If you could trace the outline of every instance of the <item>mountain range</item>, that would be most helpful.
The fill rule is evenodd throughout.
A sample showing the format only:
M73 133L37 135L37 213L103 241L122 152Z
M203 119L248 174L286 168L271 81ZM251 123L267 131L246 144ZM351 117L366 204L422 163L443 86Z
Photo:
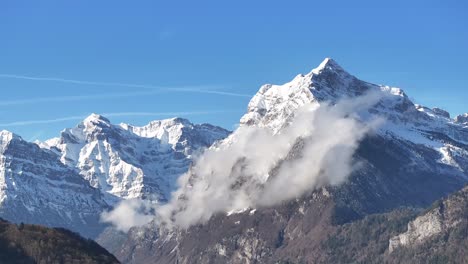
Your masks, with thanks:
M122 247L113 253L126 263L338 263L360 262L379 263L375 256L383 257L390 254L389 239L400 232L403 233L407 223L421 210L429 206L435 201L461 189L468 181L466 170L468 165L468 124L462 115L452 119L446 111L437 108L431 109L413 103L402 89L373 84L360 80L347 72L332 59L325 59L318 67L307 74L296 76L291 82L281 85L263 85L249 103L247 112L241 119L241 127L264 127L278 134L284 133L294 119L298 109L305 105L319 106L334 104L344 99L357 98L374 91L384 94L376 103L354 116L361 122L368 122L374 118L385 119L382 123L361 139L352 157L353 164L359 164L342 184L318 186L293 199L281 202L271 206L250 207L232 212L218 212L206 222L197 223L187 228L168 229L158 226L157 221L131 230ZM334 255L333 240L347 239L346 233L338 233L335 239L331 235L349 227L369 220L368 216L374 216L379 220L396 226L381 238L378 233L348 251L343 260L334 260ZM298 138L289 147L282 161L292 161L301 159L305 146L303 138ZM277 167L273 167L260 185L266 187L274 178ZM235 145L238 129L220 144ZM367 250L377 238L384 240L376 252ZM237 171L243 164L243 156L228 170ZM285 182L283 193L293 186L293 175L289 175L291 182L289 187ZM360 228L361 236L367 236L366 229ZM339 131L327 131L334 136L339 136ZM348 254L353 250L361 255ZM240 182L252 183L243 178ZM232 188L242 188L235 184Z
M297 75L292 81L282 85L267 84L261 87L248 104L246 113L240 120L240 127L233 132L208 124L197 125L180 118L155 121L141 127L125 124L115 125L101 115L93 114L73 128L63 130L59 137L42 142L28 142L8 131L0 132L0 216L11 221L64 227L91 238L95 238L124 263L387 263L420 261L459 261L466 243L466 186L468 178L468 113L452 118L445 110L414 104L402 89L369 83L350 74L332 59L327 58L308 74ZM146 225L132 228L127 234L118 236L99 220L101 213L112 209L124 200L145 200L154 205L156 212L170 212L164 222L157 217ZM304 185L299 176L317 179ZM431 254L423 250L431 245L438 245ZM221 170L226 178L215 178ZM205 196L195 192L200 189L206 191ZM284 142L280 148L269 148ZM309 124L309 115L315 120Z
M0 216L15 223L21 222L68 228L87 237L96 238L106 226L100 220L100 216L103 211L108 210L124 199L144 199L155 203L167 201L170 193L175 187L177 177L188 169L193 155L228 135L230 131L208 124L194 125L185 119L177 118L152 122L142 128L126 124L114 125L106 118L96 114L92 114L73 128L63 130L60 136L43 142L28 143L19 136L7 131L0 132Z

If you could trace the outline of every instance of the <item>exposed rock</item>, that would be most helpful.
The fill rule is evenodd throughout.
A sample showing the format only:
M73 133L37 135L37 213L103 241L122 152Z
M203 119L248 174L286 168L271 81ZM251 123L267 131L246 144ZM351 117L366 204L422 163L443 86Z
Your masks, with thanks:
M450 113L440 108L436 108L438 107L432 109L432 110L435 114L448 118L450 118Z
M421 243L427 238L440 233L443 229L442 217L439 211L435 211L424 215L417 218L413 221L408 224L408 232L404 233L390 239L389 244L389 249L390 253L396 248L401 246L416 245Z
M468 113L464 113L466 114L459 115L455 118L455 122L458 123L463 124L467 124L468 122Z
M408 230L404 233L401 234L390 239L389 244L389 253L400 247L414 247L428 241L430 238L454 228L458 225L463 223L466 224L468 220L468 214L467 210L468 206L468 186L446 199L436 202L432 209L408 223Z

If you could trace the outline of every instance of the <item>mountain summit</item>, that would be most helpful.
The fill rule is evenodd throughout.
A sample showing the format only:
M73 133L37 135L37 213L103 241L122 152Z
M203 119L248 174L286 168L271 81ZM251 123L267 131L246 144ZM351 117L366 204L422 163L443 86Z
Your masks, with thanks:
M462 116L454 120L441 109L432 109L414 104L402 89L365 82L348 73L332 59L326 59L316 68L306 75L299 74L290 82L280 85L267 84L262 86L248 104L247 112L241 119L241 128L220 144L234 145L243 135L243 128L265 128L280 136L291 125L300 108L307 105L316 110L320 106L337 105L341 99L357 98L374 91L383 94L375 105L352 116L360 122L367 122L374 117L384 120L383 124L360 140L352 158L352 164L359 164L342 185L332 185L310 190L295 199L268 207L246 208L242 210L217 213L207 222L184 229L169 231L160 228L153 223L131 230L125 243L115 252L120 260L131 263L188 263L195 259L200 263L311 263L321 259L325 263L355 262L372 259L373 254L388 254L388 242L391 236L403 231L399 229L387 235L382 251L369 248L361 249L364 255L339 260L332 254L346 234L334 239L328 235L345 229L346 225L365 222L369 215L393 212L389 215L379 219L387 219L393 215L408 215L394 211L401 207L424 208L436 200L462 188L468 181L468 132ZM233 180L232 189L240 189L247 179L250 167L244 164L244 157L240 157L231 167L225 169L240 178ZM299 137L293 144L286 144L287 154L278 164L308 159L301 154L306 144ZM278 171L278 166L273 166L260 184L267 184ZM251 140L247 143L260 148L265 147L265 143ZM280 186L283 193L294 187L286 183ZM193 180L189 182L187 189L194 189ZM265 165L260 157L256 165ZM266 145L278 143L271 139ZM358 244L363 247L372 240ZM337 135L342 131L328 131ZM184 201L188 196L182 196L179 200Z
M331 58L325 58L319 66L311 71L312 74L316 74L317 75L326 70L338 72L345 72L343 68L335 61Z
M63 129L59 137L42 142L30 143L8 131L0 131L0 216L16 223L20 222L65 227L88 237L96 237L105 227L100 221L100 214L124 199L136 198L149 200L153 202L164 202L169 198L171 191L175 189L177 177L188 170L193 155L228 135L229 131L207 124L193 124L185 119L175 118L150 122L147 126L139 127L126 124L115 125L102 115L92 114L72 128Z
M39 145L55 152L61 156L62 163L78 169L83 178L89 181L92 186L101 190L105 196L109 204L114 204L121 199L141 198L156 201L166 201L175 187L177 177L188 169L191 159L191 154L208 147L216 141L225 138L230 132L226 130L206 124L196 125L185 119L176 118L154 121L145 126L139 127L126 124L114 125L106 118L97 114L92 114L75 127L63 130L60 137L49 140Z

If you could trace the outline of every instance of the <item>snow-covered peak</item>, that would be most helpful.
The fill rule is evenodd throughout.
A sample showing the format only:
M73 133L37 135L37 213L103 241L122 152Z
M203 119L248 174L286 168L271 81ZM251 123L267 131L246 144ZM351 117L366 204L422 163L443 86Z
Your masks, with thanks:
M171 192L175 187L177 177L188 170L192 154L210 146L216 141L225 138L230 132L221 128L205 124L192 124L189 120L181 118L174 118L152 121L147 125L140 127L127 124L114 125L106 118L97 114L92 114L73 128L68 128L62 131L60 137L51 139L37 144L42 148L50 149L58 155L62 163L79 170L81 176L87 180L93 187L98 188L105 194L105 200L112 205L120 199L142 198L161 201L169 198Z
M14 136L15 135L11 132L6 130L2 130L1 132L0 130L0 140L3 142L7 142L11 140Z
M94 113L93 113L86 118L83 121L84 124L102 124L109 125L110 123L109 119L108 119L101 115Z
M333 71L345 72L345 71L337 62L330 58L325 58L319 66L311 71L311 74L313 74L317 75L326 70Z
M60 141L59 143L71 143L75 144L94 141L94 140L107 138L110 133L111 135L113 126L108 119L101 115L93 113L86 118L76 126L72 128L66 128L61 132ZM56 139L50 139L45 142L49 145L58 143ZM43 144L39 144L40 146Z
M189 120L177 117L168 119L151 121L150 123L144 126L133 126L125 123L119 124L122 128L131 132L141 137L148 138L157 138L164 142L172 145L177 143L179 139L182 134L182 128L187 127L192 127L194 126Z
M19 136L17 136L11 132L6 130L2 130L1 132L0 130L0 152L3 152L6 148L13 138L17 137Z
M319 66L306 75L301 74L296 76L293 80L282 85L277 85L267 84L262 86L258 92L249 103L247 113L241 118L240 125L256 125L269 127L276 131L282 128L290 120L296 109L306 104L311 103L319 104L320 102L327 101L333 102L344 97L351 97L359 95L370 89L373 85L362 82L347 72L332 59L326 58Z
M177 117L168 119L151 121L150 123L144 126L134 126L124 123L120 124L121 128L134 134L140 137L158 139L164 144L169 144L175 150L183 150L184 153L189 155L193 150L205 146L209 146L215 141L226 137L230 132L222 128L206 124L194 124L186 119Z
M468 142L468 133L465 129L468 125L468 114L460 115L453 120L447 111L439 108L430 109L413 103L402 89L388 86L372 84L361 80L347 72L332 59L327 58L316 68L306 75L299 74L291 81L282 85L263 85L249 103L247 113L242 117L240 122L241 126L254 126L267 127L277 132L289 124L297 109L306 104L312 104L319 105L325 103L334 103L343 98L351 98L360 96L370 91L381 91L385 96L367 113L362 116L377 115L387 120L382 130L384 134L388 132L407 138L412 132L407 133L402 131L413 131L420 136L421 131L432 131L429 133L443 133L456 140Z

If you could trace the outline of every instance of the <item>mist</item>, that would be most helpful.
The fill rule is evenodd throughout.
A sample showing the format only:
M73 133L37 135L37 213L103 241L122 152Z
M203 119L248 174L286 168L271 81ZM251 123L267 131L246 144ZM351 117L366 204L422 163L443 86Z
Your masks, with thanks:
M377 103L382 97L382 92L373 92L351 99L344 99L334 104L330 104L313 102L298 109L287 125L277 133L268 128L249 126L241 126L227 139L206 151L195 159L190 170L178 179L178 187L167 204L154 207L156 221L169 226L187 228L194 224L202 223L210 219L214 214L241 211L246 209L274 205L291 199L298 198L315 189L327 185L335 185L343 183L355 167L353 163L353 155L363 137L374 130L383 121L366 115L368 109ZM122 214L109 212L105 220L119 226L123 222L115 220ZM140 220L132 218L131 222L139 224L150 221L149 215L143 215ZM135 209L135 207L119 207L115 209L121 212ZM139 214L131 213L127 214L138 218Z
M116 229L123 232L127 232L132 227L145 225L153 219L154 219L154 209L152 205L148 202L142 200L136 199L132 199L130 200L124 200L119 203L114 209L110 211L106 211L101 214L101 221L113 224Z

